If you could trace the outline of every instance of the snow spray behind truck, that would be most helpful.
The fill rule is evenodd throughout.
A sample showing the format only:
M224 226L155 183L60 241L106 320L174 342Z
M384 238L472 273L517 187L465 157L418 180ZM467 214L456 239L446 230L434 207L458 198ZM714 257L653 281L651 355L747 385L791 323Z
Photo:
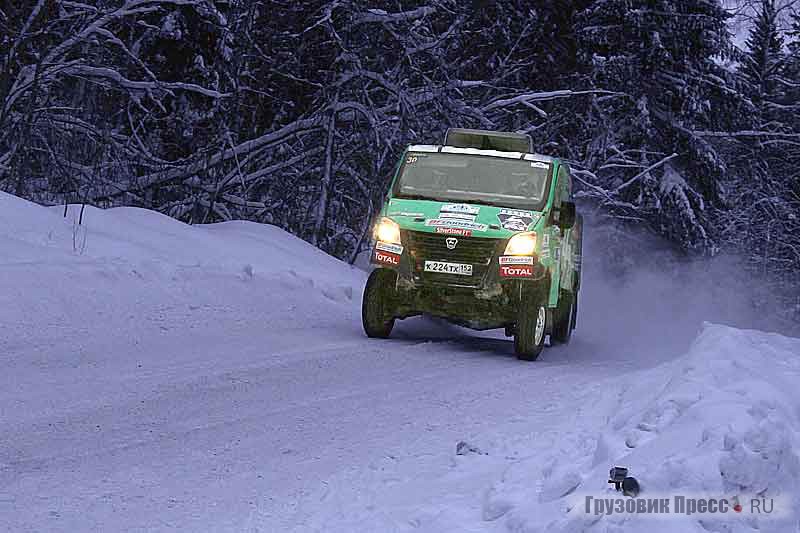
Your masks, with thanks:
M558 159L532 153L532 142L528 135L477 130L449 129L443 145L410 145L404 152L376 224L371 262L376 266L367 280L362 301L362 324L368 337L388 338L396 320L422 314L433 315L476 330L504 328L507 336L513 336L516 355L523 360L536 360L544 346L548 333L552 342L567 343L576 324L581 268L582 218L576 213L569 166Z

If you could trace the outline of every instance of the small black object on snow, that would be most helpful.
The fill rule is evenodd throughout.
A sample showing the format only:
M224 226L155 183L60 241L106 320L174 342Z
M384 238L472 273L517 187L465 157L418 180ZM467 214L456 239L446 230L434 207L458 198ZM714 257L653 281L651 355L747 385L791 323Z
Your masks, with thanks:
M625 496L635 497L640 493L640 488L637 480L633 477L625 477L622 482L622 491Z
M608 483L614 483L616 490L620 490L621 484L625 477L627 477L628 471L626 467L615 466L610 469L609 474L609 479Z
M628 468L624 467L616 466L610 469L608 483L614 484L616 490L619 491L621 490L625 496L629 496L634 497L638 495L640 491L640 487L638 482L634 477L628 476Z
M456 454L459 455L477 454L482 455L489 455L475 446L465 441L459 441L456 447Z

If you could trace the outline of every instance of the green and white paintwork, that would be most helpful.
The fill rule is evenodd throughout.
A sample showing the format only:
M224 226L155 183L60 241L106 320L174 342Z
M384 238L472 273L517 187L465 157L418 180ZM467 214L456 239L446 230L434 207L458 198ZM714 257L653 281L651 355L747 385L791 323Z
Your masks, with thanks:
M533 231L537 234L536 255L540 263L549 271L551 282L549 290L549 308L558 306L559 288L570 291L575 291L577 280L578 256L577 235L572 234L578 230L574 228L564 231L550 222L553 209L563 201L573 201L568 166L559 160L547 158L552 164L551 184L547 200L542 211L529 211L534 219L525 231ZM487 225L486 231L472 231L472 237L499 239L508 239L520 232L501 228L498 215L504 208L480 203L444 202L428 200L393 198L391 192L399 175L401 167L399 164L380 214L393 220L404 230L435 233L437 228L426 225L426 221L438 218L443 206L450 204L458 204L469 205L479 209L473 222ZM406 149L400 161L405 161L408 155L416 152ZM509 209L520 209L509 206ZM432 146L427 151L433 151Z

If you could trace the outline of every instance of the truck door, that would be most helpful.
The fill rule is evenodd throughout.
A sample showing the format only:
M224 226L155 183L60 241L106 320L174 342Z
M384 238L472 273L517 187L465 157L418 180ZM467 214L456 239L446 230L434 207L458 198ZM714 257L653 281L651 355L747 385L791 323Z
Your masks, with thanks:
M560 288L571 291L573 289L575 268L574 265L574 238L573 234L574 227L568 229L560 227L562 221L559 221L560 250L559 261L559 282ZM558 187L556 199L556 205L560 211L563 203L572 201L572 182L568 165L562 164L559 169L558 182Z

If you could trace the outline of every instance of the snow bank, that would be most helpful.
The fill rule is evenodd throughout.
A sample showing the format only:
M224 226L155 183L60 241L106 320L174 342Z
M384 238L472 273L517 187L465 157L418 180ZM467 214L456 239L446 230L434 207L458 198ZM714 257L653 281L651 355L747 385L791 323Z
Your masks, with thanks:
M194 281L211 277L233 285L232 290L248 290L243 284L259 280L261 289L277 299L291 295L298 305L312 308L333 303L353 304L358 298L365 277L362 271L352 268L276 227L248 222L231 222L211 225L191 226L155 212L134 208L99 209L86 206L79 225L81 206L70 205L64 217L64 207L46 208L4 193L0 194L0 319L18 324L27 320L47 323L47 316L86 313L110 300L133 305L149 292L176 293L157 300L168 301L192 286Z
M72 264L85 264L89 258L106 265L124 265L157 274L173 274L177 271L191 268L249 276L257 274L279 277L289 275L330 284L344 280L349 282L361 280L362 276L339 261L297 238L273 226L241 221L207 225L191 226L156 212L135 208L118 208L102 210L87 205L81 216L81 206L70 205L64 217L64 206L45 208L0 191L0 243L3 251L2 264L43 263L58 258Z
M777 335L708 324L685 356L657 368L626 375L607 385L608 392L597 400L597 416L606 418L605 429L583 448L584 453L533 458L514 463L486 493L482 518L488 522L503 520L507 530L520 533L636 530L699 532L799 531L798 510L800 503L800 340ZM606 482L609 468L614 465L626 466L642 485L641 498L707 497L737 499L744 507L741 513L677 515L595 514L586 512L586 498L621 498ZM774 511L771 516L750 513L749 502L752 497L774 499Z

